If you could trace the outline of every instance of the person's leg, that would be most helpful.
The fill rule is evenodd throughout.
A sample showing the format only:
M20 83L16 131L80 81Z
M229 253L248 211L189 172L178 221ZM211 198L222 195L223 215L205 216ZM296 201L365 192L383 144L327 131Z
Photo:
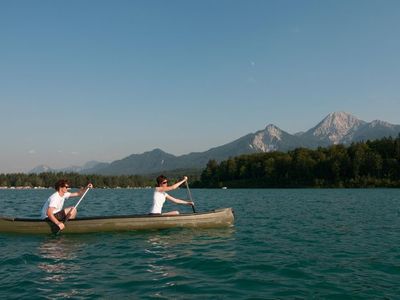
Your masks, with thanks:
M65 214L68 215L70 212L69 219L73 219L75 218L77 214L77 209L76 211L75 207L68 207L64 209Z

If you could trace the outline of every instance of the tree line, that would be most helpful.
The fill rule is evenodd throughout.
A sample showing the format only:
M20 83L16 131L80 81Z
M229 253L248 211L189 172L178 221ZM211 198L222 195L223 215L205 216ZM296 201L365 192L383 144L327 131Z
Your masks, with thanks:
M233 157L219 163L215 160L210 160L201 175L200 179L194 186L203 187L218 188L226 186L231 188L278 188L311 187L347 187L351 188L360 187L400 187L400 135L396 138L389 137L378 140L354 143L349 146L337 145L313 150L301 148L286 152L275 152L244 155Z
M20 173L0 174L0 187L40 187L51 188L60 179L67 179L72 187L80 187L85 186L90 182L97 188L132 188L155 187L155 179L159 174L150 174L145 176L137 175L127 175L109 176L93 174L82 174L71 172L44 172L39 174L31 173L32 174ZM162 173L169 178L171 183L172 183L181 179L183 175L187 175L193 181L198 180L200 177L201 170L187 169L180 170L168 171Z
M46 173L34 174L17 173L11 174L0 174L0 187L53 187L56 181L60 179L67 179L72 187L79 187L86 186L90 181L96 188L113 188L122 187L120 188L139 187L154 186L154 180L147 177L135 175L108 176L96 175L85 175L76 173L52 172L44 172Z

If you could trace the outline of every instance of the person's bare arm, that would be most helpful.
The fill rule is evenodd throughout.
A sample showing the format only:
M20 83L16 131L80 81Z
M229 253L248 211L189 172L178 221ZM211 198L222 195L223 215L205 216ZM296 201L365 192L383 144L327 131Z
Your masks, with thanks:
M188 177L187 176L183 176L185 177L180 181L176 183L173 185L165 187L157 187L157 190L161 192L167 192L173 190L177 188L182 184L187 181Z
M174 203L178 204L191 205L193 206L194 204L193 202L175 198L167 194L166 197L169 200Z
M92 183L89 183L85 188L81 188L78 192L75 192L71 193L70 197L75 197L79 196L79 197L83 195L87 189L92 188L93 188L93 187Z

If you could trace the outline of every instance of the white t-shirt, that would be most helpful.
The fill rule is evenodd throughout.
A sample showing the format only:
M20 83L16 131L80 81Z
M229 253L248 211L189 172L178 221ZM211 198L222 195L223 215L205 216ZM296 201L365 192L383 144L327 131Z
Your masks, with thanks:
M55 192L55 193L51 195L45 203L42 208L41 214L41 218L44 219L47 217L47 211L49 207L51 207L55 208L54 213L53 211L54 214L62 210L63 209L64 201L70 197L71 193L67 192L62 196L57 192Z
M153 200L153 204L150 211L151 214L161 214L163 205L166 199L166 196L169 195L165 192L160 192L156 190L154 191Z

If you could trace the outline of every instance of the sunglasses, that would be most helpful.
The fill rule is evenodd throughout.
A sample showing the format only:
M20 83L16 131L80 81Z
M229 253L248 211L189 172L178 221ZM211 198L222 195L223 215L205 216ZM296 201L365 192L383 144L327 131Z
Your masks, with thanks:
M69 188L71 187L67 185L65 186L64 187L68 189Z
M162 184L167 184L169 182L167 181L163 181Z

